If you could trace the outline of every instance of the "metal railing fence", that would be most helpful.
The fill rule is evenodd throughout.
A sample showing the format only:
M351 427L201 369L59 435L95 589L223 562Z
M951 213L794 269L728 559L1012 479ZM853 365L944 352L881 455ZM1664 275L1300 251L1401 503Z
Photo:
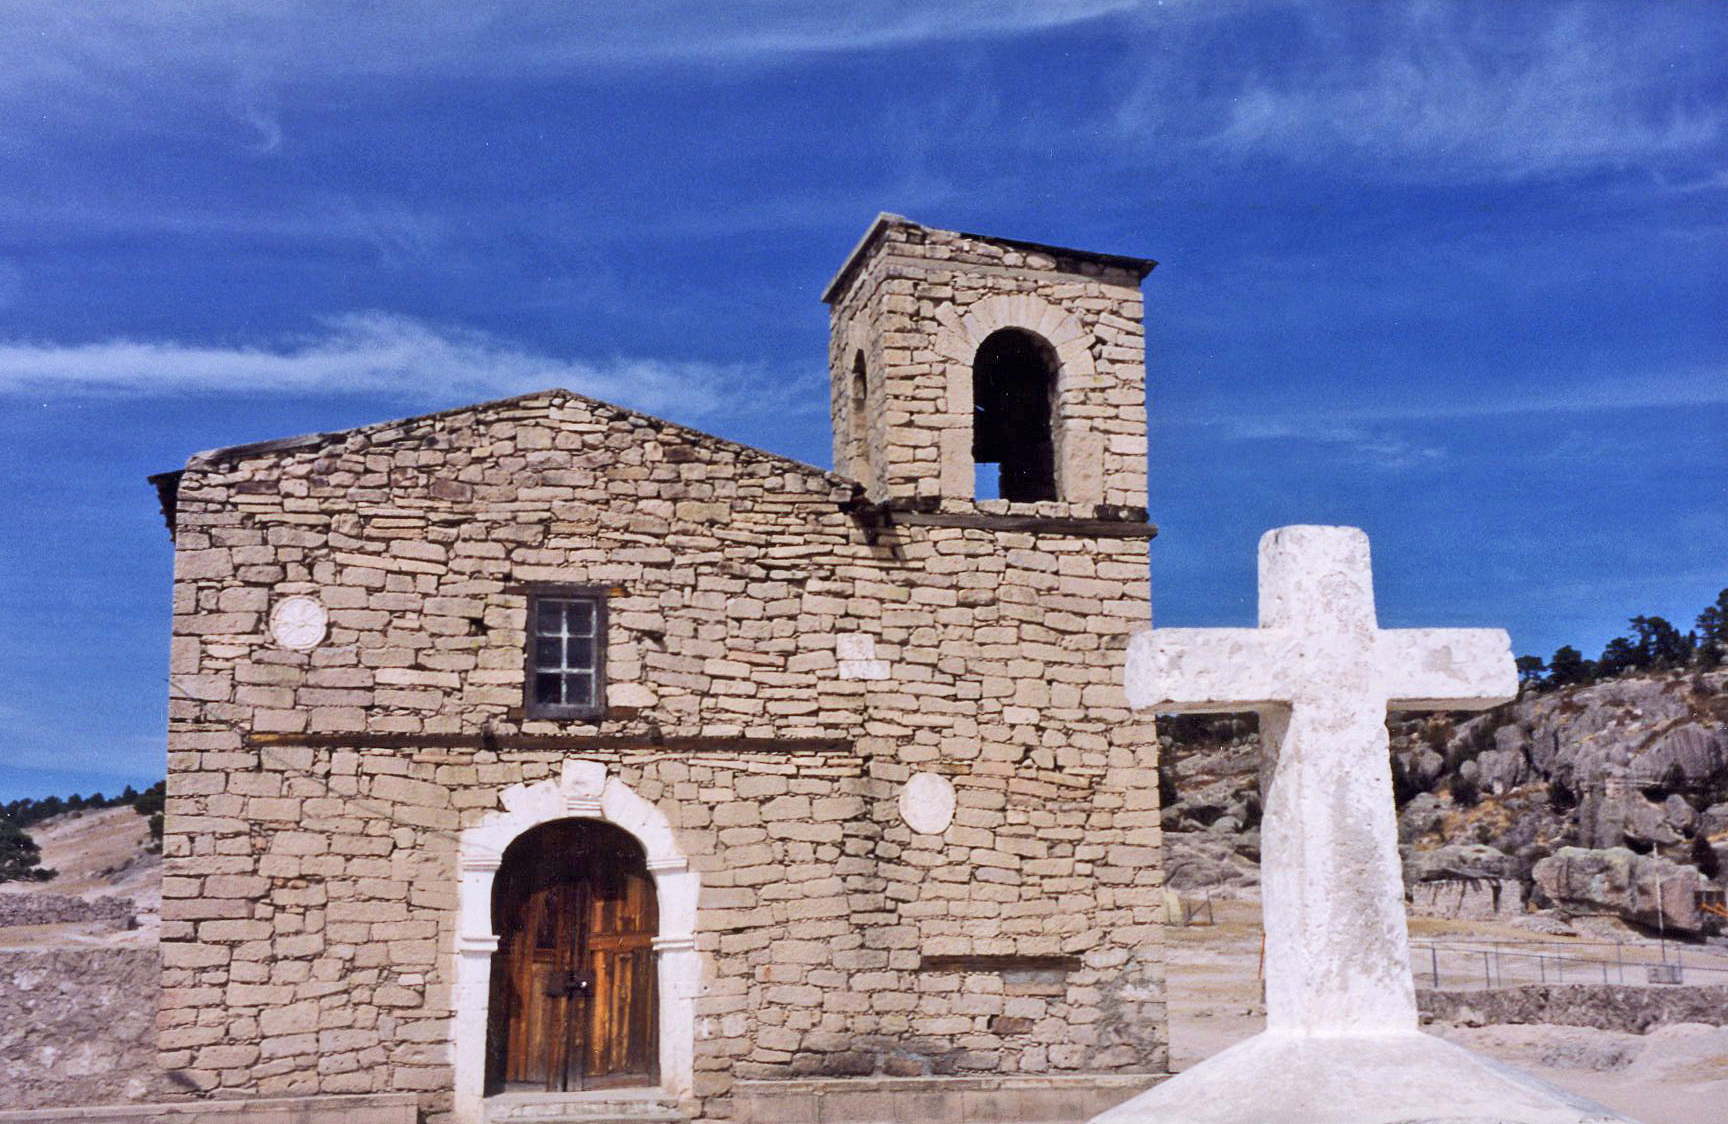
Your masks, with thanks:
M1728 984L1728 956L1713 949L1662 942L1655 944L1597 941L1537 941L1412 941L1412 967L1418 985L1442 989L1494 988L1530 984L1587 983L1624 985L1697 984Z

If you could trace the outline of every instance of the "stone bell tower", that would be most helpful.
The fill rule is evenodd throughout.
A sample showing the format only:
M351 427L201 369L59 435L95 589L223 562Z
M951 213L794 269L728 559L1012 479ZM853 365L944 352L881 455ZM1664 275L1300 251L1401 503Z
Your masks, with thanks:
M1142 283L1154 261L929 228L897 215L879 215L823 294L831 310L830 368L835 470L863 484L871 501L896 506L911 502L961 511L988 500L992 509L1084 518L1108 508L1143 508L1146 503L1146 427Z

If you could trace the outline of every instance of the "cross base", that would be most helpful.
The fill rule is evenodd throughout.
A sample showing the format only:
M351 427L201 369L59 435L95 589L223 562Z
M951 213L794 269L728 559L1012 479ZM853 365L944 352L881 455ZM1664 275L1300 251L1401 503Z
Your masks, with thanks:
M1311 1035L1265 1032L1227 1049L1129 1101L1093 1118L1090 1124L1634 1124L1628 1118L1505 1065L1426 1034L1415 1031L1372 1035Z

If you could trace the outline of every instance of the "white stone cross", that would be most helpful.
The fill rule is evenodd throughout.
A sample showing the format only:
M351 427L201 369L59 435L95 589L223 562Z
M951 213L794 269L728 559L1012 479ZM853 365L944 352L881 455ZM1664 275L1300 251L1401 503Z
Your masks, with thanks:
M1250 629L1153 629L1136 636L1129 649L1126 686L1131 705L1163 712L1259 712L1263 751L1276 756L1264 800L1261 844L1268 1032L1347 1034L1416 1031L1417 1014L1411 973L1385 718L1389 709L1482 709L1515 697L1518 684L1508 636L1503 630L1450 629L1382 630L1376 624L1367 536L1355 527L1291 526L1267 532L1259 546L1259 628Z

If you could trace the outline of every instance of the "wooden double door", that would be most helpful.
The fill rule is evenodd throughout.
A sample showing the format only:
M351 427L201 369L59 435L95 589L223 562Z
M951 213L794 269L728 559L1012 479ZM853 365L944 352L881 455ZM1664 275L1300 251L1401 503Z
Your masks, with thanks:
M656 894L640 847L626 832L596 821L570 820L547 824L524 835L507 850L495 883L493 909L500 946L493 962L488 1050L488 1083L494 1090L568 1090L652 1083L657 1080L656 969L652 940L657 930Z

